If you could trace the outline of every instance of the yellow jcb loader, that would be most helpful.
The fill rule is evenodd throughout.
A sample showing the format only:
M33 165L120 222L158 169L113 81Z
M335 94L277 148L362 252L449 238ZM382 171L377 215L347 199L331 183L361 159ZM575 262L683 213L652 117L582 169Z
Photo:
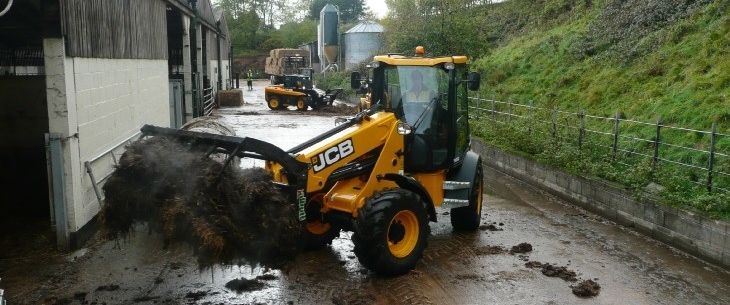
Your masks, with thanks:
M286 194L297 208L301 227L301 246L311 249L327 246L343 230L352 232L354 252L363 266L381 275L401 275L415 268L422 257L430 234L429 222L438 221L437 207L450 210L450 222L455 230L477 231L481 221L483 176L481 157L470 149L470 141L468 95L470 90L478 90L480 83L480 74L467 71L467 58L463 56L428 57L424 55L420 46L415 55L392 54L376 56L366 77L355 71L351 76L352 87L367 92L366 108L352 117L340 118L332 129L286 151L266 142L251 138L217 135L145 125L141 130L145 135L168 136L200 145L206 145L233 156L265 159L265 168L273 177L272 184ZM424 87L429 88L431 94L410 94L415 74L420 74ZM414 98L428 96L426 100Z
M298 111L305 111L310 107L314 110L318 110L327 105L332 105L338 94L342 92L342 88L328 90L323 94L313 87L313 72L311 68L301 68L299 74L276 75L272 75L271 84L265 87L265 99L268 107L272 110L278 110L285 109L289 106L295 106Z

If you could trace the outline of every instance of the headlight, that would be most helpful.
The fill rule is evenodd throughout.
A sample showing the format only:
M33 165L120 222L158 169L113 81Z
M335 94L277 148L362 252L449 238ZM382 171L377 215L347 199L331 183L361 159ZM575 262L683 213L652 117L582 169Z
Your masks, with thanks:
M454 63L444 63L444 68L448 70L453 70L455 67Z
M377 68L380 66L380 62L379 61L375 61L371 63L372 68L376 69Z
M408 135L412 133L413 131L412 126L411 126L406 123L399 123L397 127L398 129L398 133L402 135Z

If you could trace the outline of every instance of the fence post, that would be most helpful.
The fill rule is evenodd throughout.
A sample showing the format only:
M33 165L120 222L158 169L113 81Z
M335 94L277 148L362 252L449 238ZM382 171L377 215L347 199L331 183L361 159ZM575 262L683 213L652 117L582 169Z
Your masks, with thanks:
M495 101L495 97L493 94L491 102L491 112L492 120L496 122L495 109L495 105L496 99Z
M529 100L528 115L528 135L531 135L532 119L532 111L533 111L532 107L533 101L531 100Z
M617 150L619 134L619 126L620 112L617 111L615 118L614 125L613 143L612 150L612 162L616 161Z
M656 168L659 160L659 153L660 137L660 133L662 121L661 116L659 116L657 120L656 131L655 139L654 144L654 151L652 169L652 175L656 172Z
M584 130L584 110L582 110L578 113L579 121L579 139L578 137L579 145L579 153L582 153L582 146L584 138L585 131Z
M511 123L512 113L512 99L510 96L509 100L508 109L508 114L507 123L509 124Z
M479 118L480 116L480 100L481 102L480 92L477 92L477 96L476 111L476 117Z
M556 138L556 133L557 133L556 129L557 123L557 106L555 106L553 107L552 126L552 134L553 138Z
M712 130L710 142L709 158L708 163L708 173L707 186L708 194L712 192L713 177L712 172L713 174L713 168L715 151L716 129L716 123L712 123Z

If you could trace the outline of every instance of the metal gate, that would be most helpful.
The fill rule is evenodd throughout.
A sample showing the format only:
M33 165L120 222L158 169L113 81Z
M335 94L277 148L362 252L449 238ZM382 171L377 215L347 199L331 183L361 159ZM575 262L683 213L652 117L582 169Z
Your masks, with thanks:
M184 112L183 108L184 88L183 80L177 79L169 79L169 88L170 122L170 126L173 128L181 128L182 126Z

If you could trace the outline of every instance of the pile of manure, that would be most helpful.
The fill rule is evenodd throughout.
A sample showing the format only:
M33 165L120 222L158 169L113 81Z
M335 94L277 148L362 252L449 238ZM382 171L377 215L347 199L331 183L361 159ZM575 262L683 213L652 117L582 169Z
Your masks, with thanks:
M127 239L134 231L135 224L146 224L150 230L161 234L165 245L184 243L192 245L201 269L215 265L247 264L275 268L280 268L298 253L297 238L300 227L295 206L271 183L271 176L261 168L242 169L236 166L223 166L222 162L191 149L188 145L163 137L151 137L130 144L120 159L115 170L103 186L105 203L99 215L99 220L106 237L110 239Z

